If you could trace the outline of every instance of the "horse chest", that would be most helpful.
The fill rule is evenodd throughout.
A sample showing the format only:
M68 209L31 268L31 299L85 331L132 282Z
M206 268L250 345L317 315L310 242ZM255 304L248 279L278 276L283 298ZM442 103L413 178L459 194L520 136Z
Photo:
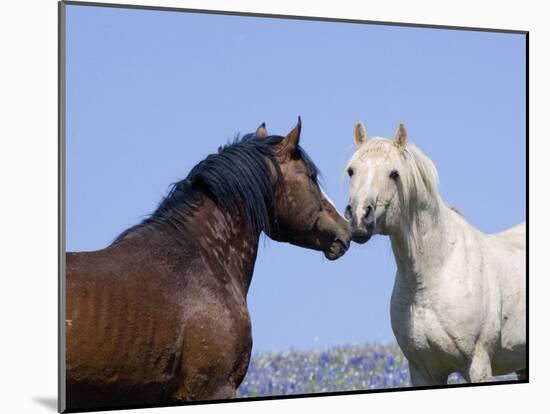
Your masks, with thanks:
M426 308L420 306L406 305L401 302L397 303L392 303L391 314L392 329L400 346L406 354L412 351L417 352L429 350L429 333L428 318L426 314Z
M428 302L418 298L396 297L395 292L392 298L391 313L392 328L398 342L406 357L418 361L424 360L428 361L438 357L459 363L462 359L462 354L457 346L457 344L445 323L438 315L438 313Z

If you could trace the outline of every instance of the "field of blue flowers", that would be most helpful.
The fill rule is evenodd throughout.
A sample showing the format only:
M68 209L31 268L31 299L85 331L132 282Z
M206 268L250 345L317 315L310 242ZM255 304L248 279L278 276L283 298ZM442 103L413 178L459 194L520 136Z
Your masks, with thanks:
M410 381L407 362L397 345L364 345L362 346L342 346L319 352L292 351L281 353L261 353L253 355L247 374L238 391L237 397L248 397L314 393L404 387L410 386ZM448 378L450 383L459 383L464 381L457 373ZM516 379L514 375L498 378L503 381Z

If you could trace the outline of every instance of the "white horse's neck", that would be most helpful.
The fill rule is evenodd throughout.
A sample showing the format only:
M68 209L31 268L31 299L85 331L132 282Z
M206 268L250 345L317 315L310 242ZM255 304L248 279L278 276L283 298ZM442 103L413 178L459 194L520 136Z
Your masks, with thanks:
M432 199L420 201L411 216L402 219L400 227L390 234L390 238L398 270L398 277L402 283L410 289L411 293L431 286L438 282L434 278L450 253L456 240L455 221L451 216L455 214L445 204L438 195Z

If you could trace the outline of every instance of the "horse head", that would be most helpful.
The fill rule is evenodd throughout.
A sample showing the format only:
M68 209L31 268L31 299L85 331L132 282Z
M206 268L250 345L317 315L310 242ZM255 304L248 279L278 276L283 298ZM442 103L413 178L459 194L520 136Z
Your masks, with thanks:
M351 230L348 222L339 212L321 188L317 179L318 169L299 144L301 131L301 121L299 117L297 124L287 135L274 145L274 150L280 171L280 178L277 183L276 196L276 212L269 236L275 240L288 242L303 247L323 251L326 257L331 260L337 259L345 253L350 244ZM260 137L268 135L263 123L255 134Z
M367 137L363 124L359 122L355 125L354 139L357 149L347 166L347 172L350 178L350 192L349 203L344 214L351 221L353 241L364 244L374 234L390 235L405 221L411 218L416 210L416 206L434 199L437 182L437 173L432 162L413 145L408 142L405 126L401 123L392 139Z

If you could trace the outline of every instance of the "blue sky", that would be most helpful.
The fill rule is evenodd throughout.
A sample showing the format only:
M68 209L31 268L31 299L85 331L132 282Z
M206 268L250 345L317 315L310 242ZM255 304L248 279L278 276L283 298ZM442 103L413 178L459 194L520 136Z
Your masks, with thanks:
M264 120L270 133L285 135L302 115L302 144L322 171L324 188L342 212L348 199L348 181L342 171L354 150L352 130L355 122L362 119L369 135L392 136L399 122L404 122L411 140L435 162L440 176L440 190L445 201L459 208L473 225L486 232L500 231L525 220L526 177L525 92L525 39L524 35L385 26L107 8L67 5L67 80L66 237L68 251L95 250L107 246L119 233L152 212L173 182L184 178L195 164L239 133L251 132ZM379 235L363 246L353 245L344 257L332 263L316 252L268 240L261 244L248 300L253 324L254 350L321 349L340 344L394 342L389 319L389 302L396 268L388 239Z

